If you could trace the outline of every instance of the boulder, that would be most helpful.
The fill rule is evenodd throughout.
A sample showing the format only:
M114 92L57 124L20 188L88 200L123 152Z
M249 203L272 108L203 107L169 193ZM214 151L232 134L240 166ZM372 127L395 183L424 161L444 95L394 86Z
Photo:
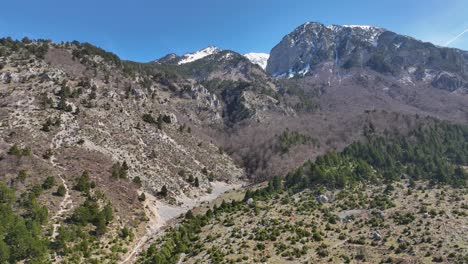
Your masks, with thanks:
M379 241L383 238L382 237L379 231L374 231L372 234L372 239L375 241Z
M329 202L329 198L325 195L320 195L316 197L316 200L320 203L325 203Z
M12 78L10 73L6 72L1 74L0 75L0 79L3 83L7 84L11 82Z

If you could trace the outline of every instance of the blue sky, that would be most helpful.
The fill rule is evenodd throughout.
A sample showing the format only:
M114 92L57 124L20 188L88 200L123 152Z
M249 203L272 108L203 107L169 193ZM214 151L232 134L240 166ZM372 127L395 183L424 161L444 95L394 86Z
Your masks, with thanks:
M315 21L327 24L363 24L381 26L393 31L437 44L443 45L468 28L468 0L373 0L341 1L291 0L287 1L267 0L173 0L166 1L152 0L82 0L78 1L64 0L9 0L2 3L2 14L0 18L0 36L11 36L15 38L21 38L26 35L32 38L47 38L56 41L76 40L89 42L115 53L124 59L139 61L149 61L171 52L181 54L211 45L244 53L249 52L267 52L280 41L282 37L304 22ZM450 46L468 50L468 32L452 42Z

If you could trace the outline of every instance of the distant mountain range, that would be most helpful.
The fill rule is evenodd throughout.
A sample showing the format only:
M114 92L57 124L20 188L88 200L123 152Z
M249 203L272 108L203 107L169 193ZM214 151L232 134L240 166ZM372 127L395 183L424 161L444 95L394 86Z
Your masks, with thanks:
M315 22L309 22L300 26L284 37L271 51L271 55L266 53L248 53L243 55L252 62L260 66L274 77L290 78L300 76L312 75L314 71L333 66L336 72L342 71L346 72L354 68L369 69L382 74L389 74L409 83L430 83L433 87L453 91L466 91L468 87L468 52L456 49L436 46L430 43L417 40L408 36L400 35L382 28L364 25L326 25ZM192 53L187 53L181 56L174 54L169 54L157 61L161 63L182 64L190 63L221 51L218 47L210 46Z
M204 58L210 55L216 54L222 51L220 48L214 46L210 46L205 48L191 53L187 53L179 57L177 54L172 53L154 61L155 62L171 64L176 64L180 65L196 61ZM266 70L267 62L270 54L264 53L257 53L251 52L253 53L248 53L243 55L247 58L253 63L259 65L262 69Z

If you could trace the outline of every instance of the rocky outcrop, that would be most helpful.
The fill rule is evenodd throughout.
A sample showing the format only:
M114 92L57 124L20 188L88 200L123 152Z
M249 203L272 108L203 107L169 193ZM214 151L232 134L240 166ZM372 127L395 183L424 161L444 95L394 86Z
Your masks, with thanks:
M446 72L441 72L433 79L432 84L433 86L440 89L447 89L445 90L453 91L457 90L461 88L467 88L465 83L458 75Z

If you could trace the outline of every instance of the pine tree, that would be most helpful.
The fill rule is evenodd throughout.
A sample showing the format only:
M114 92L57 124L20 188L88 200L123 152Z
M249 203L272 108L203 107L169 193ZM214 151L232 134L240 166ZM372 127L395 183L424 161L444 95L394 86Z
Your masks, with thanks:
M193 219L194 217L193 213L190 209L185 215L185 219Z
M138 196L138 200L142 202L146 200L146 197L144 192L143 192Z
M165 184L161 189L162 190L158 193L163 197L166 197L168 194L168 190Z
M56 193L54 194L61 197L65 196L66 192L66 189L64 185L63 184L58 187Z

